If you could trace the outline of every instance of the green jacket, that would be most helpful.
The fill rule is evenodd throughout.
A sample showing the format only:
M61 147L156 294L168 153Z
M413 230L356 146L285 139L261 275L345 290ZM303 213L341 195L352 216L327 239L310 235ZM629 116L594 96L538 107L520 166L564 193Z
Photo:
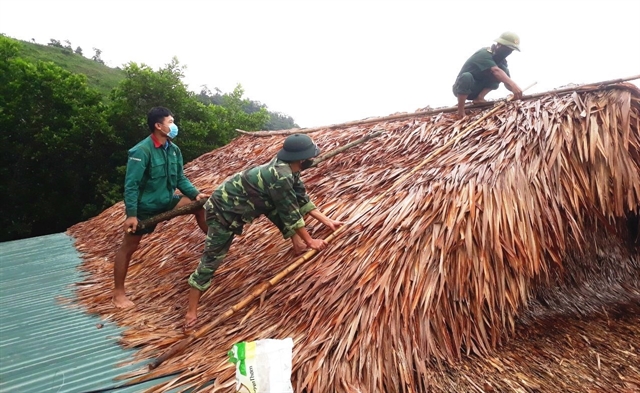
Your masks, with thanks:
M127 217L136 217L140 215L154 215L168 210L174 194L177 188L186 196L193 199L200 193L185 176L183 172L183 160L180 148L170 141L166 147L164 146L155 147L151 134L128 151L128 157L124 189L124 199Z
M214 192L205 205L208 220L212 216L236 234L242 233L243 225L251 222L256 218L263 214L277 226L284 238L290 238L296 230L305 226L303 216L316 208L307 194L299 172L293 173L288 163L273 158L269 163L248 169L232 176L222 183Z

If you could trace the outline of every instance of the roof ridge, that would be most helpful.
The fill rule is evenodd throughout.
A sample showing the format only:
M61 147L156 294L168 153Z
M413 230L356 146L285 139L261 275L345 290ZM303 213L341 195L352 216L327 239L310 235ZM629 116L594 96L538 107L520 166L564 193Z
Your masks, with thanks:
M436 108L432 110L417 112L403 113L380 117L376 117L330 125L308 128L298 128L285 130L265 131L248 131L236 129L240 134L261 137L281 135L288 135L296 133L304 134L324 130L377 123L384 121L399 120L415 117L422 117L458 111L456 106ZM620 84L632 80L640 79L640 74L628 77L579 85L523 96L522 101L525 101L549 95L562 95L577 92L591 92L605 89L609 89L613 87L618 88L634 90L640 94L640 89L632 89L630 84ZM489 107L505 99L491 101L465 106L466 109L476 109Z

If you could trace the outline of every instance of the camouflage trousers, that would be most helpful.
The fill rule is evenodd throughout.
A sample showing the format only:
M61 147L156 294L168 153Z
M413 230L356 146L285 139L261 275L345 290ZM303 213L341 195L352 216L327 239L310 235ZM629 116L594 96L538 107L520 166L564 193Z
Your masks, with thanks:
M234 234L231 230L221 223L214 216L207 221L208 227L208 231L205 243L204 251L197 268L191 275L188 280L190 286L201 291L207 290L210 286L213 275L218 267L226 256L233 240Z

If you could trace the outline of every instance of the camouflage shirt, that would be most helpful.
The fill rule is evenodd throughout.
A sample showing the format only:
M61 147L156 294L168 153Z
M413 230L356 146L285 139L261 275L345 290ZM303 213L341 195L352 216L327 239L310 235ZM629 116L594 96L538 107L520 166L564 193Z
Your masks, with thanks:
M223 182L214 192L204 206L207 212L207 220L213 217L236 234L241 234L243 226L263 214L267 216L278 228L286 239L294 235L296 229L302 228L305 224L303 216L316 208L307 194L299 172L293 173L288 163L273 158L269 163L248 169L234 175Z

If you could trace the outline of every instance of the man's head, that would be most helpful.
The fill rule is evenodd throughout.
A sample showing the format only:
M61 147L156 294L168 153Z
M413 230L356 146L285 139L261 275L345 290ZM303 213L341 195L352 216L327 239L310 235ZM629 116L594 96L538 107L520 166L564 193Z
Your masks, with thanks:
M497 62L495 63L500 63L506 59L514 50L520 51L519 46L520 41L518 37L515 33L509 32L504 32L500 37L496 39L496 44L492 45L493 59Z
M157 130L161 131L165 135L169 134L171 125L174 121L173 115L170 110L164 107L153 107L148 113L147 117L147 121L149 129L152 133Z
M318 155L320 150L310 137L304 134L293 134L285 139L282 149L277 154L277 158L288 163L299 161L303 162L303 168L305 161L311 161L310 159Z

